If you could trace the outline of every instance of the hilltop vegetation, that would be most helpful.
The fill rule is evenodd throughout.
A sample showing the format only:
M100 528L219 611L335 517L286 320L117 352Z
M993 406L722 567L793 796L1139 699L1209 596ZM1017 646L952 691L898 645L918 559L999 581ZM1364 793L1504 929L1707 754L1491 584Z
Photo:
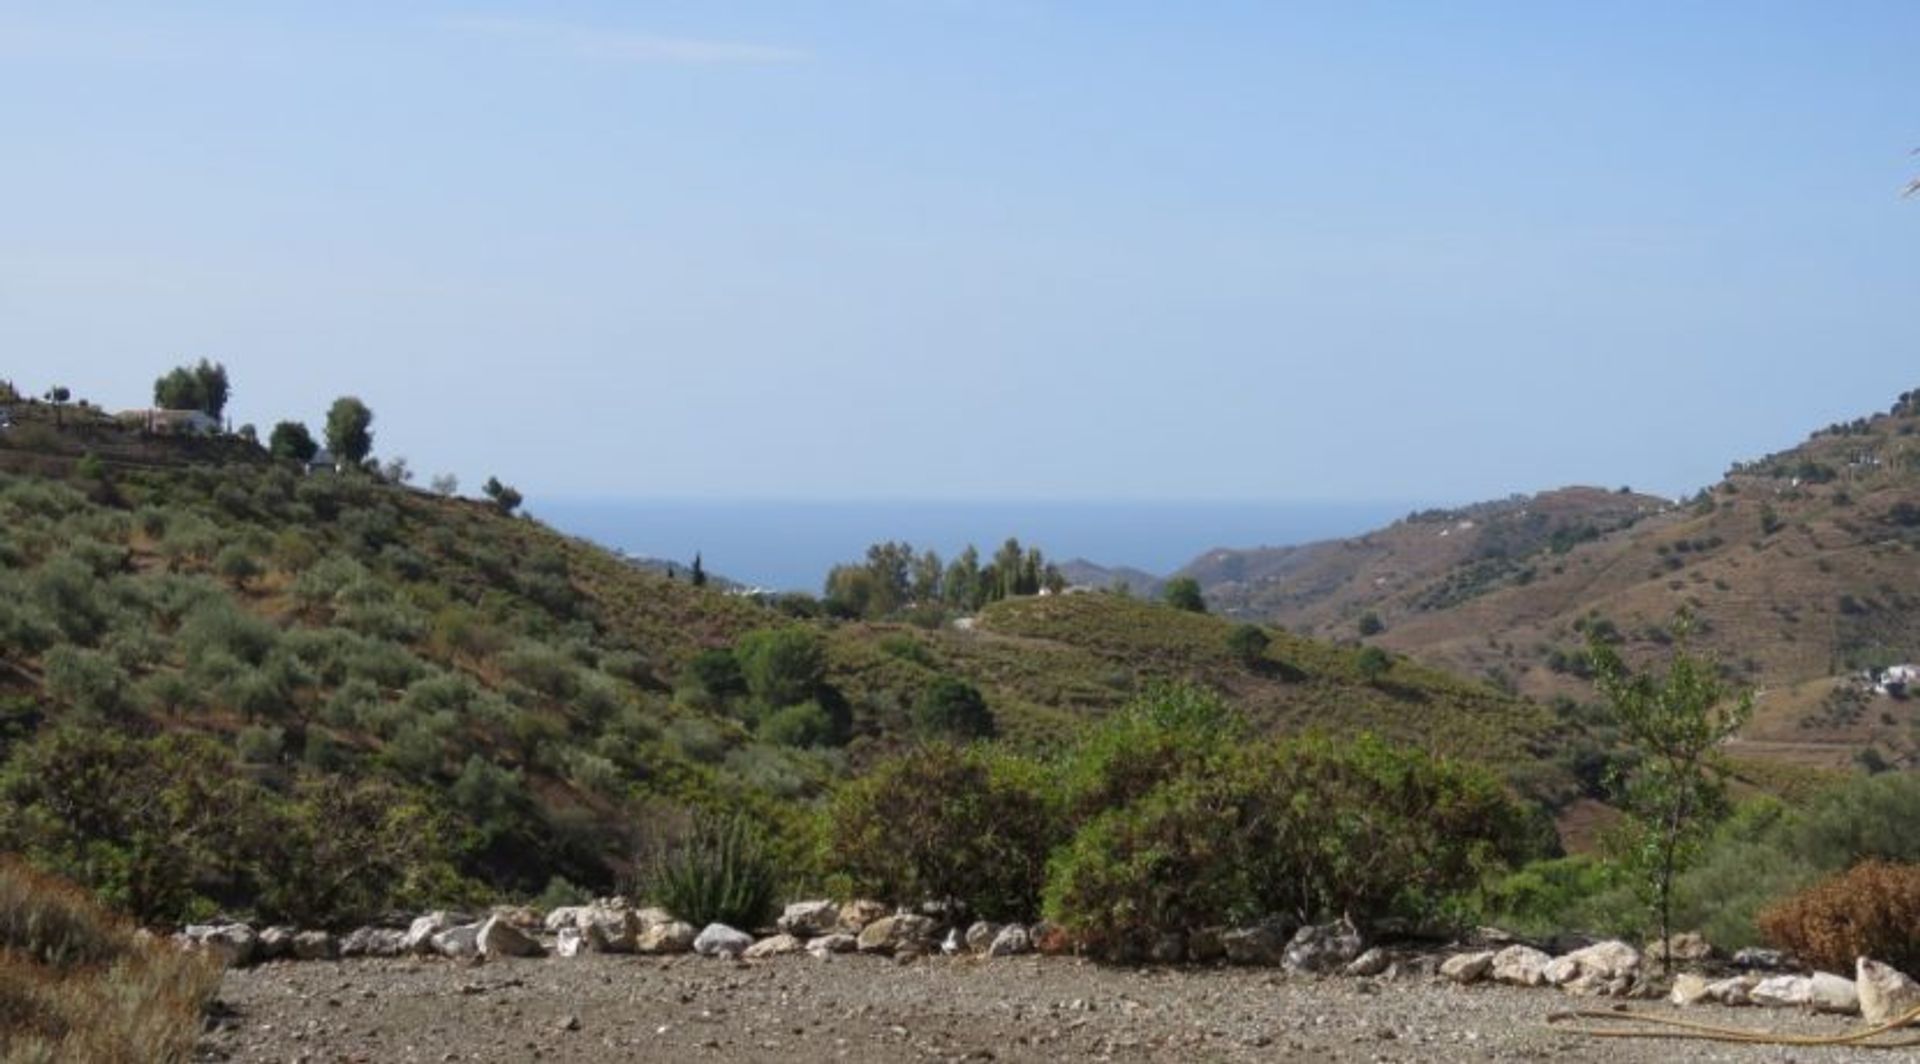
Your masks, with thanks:
M515 515L502 486L483 503L410 488L403 461L374 462L365 406L335 404L339 472L317 471L239 436L154 436L72 403L15 406L16 426L0 436L0 583L0 839L42 866L73 877L146 920L172 921L222 908L306 923L339 924L396 906L543 894L553 900L643 883L640 854L659 851L698 812L747 812L788 877L820 876L815 803L841 781L919 742L988 737L1038 758L1071 746L1096 722L1163 680L1193 682L1225 695L1262 731L1375 732L1441 753L1495 763L1528 794L1562 800L1577 784L1554 756L1564 725L1528 702L1406 662L1271 632L1250 643L1232 622L1115 595L1040 595L1059 583L1039 551L1008 545L1007 564L941 567L942 616L983 604L970 629L928 620L911 579L855 611L753 599L652 572Z

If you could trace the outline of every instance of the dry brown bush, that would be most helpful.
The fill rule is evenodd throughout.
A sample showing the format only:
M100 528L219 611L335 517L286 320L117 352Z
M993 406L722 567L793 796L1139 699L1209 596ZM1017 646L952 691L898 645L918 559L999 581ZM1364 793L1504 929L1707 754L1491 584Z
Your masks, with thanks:
M1920 970L1920 865L1870 860L1816 884L1761 912L1757 921L1762 934L1775 945L1790 950L1817 968L1842 973L1852 972L1857 956L1868 956L1907 971Z
M0 1063L74 1062L108 1064L190 1060L205 1004L219 984L219 972L202 959L182 952L161 941L141 936L129 921L104 909L87 893L69 883L35 871L13 857L0 857L0 1048Z

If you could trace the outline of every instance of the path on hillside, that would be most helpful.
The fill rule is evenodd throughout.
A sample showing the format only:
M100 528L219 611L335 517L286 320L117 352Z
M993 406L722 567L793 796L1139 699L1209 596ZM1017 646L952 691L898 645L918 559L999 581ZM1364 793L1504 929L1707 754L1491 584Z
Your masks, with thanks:
M1607 1001L1488 985L1462 987L1424 977L1387 981L1289 976L1265 969L1110 969L1062 958L887 960L850 954L822 961L801 954L748 964L687 957L664 959L606 956L494 962L476 967L440 960L281 963L228 973L220 992L224 1017L203 1042L202 1059L252 1062L647 1061L1069 1061L1545 1061L1884 1061L1896 1058L1865 1050L1757 1048L1703 1043L1597 1040L1546 1026L1548 1013L1574 1007L1607 1008ZM1859 1023L1776 1010L1689 1010L1695 1020L1835 1034Z

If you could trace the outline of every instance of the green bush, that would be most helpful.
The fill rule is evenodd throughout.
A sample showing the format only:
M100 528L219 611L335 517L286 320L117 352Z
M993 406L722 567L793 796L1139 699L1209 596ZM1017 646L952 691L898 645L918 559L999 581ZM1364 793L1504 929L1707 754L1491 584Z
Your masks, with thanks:
M1190 612L1205 613L1207 609L1203 594L1198 581L1191 577L1173 577L1163 586L1162 593L1163 601L1177 609Z
M1256 667L1264 661L1271 642L1270 637L1262 627L1252 624L1239 624L1229 631L1226 642L1228 652L1233 658L1249 668Z
M961 740L991 738L997 730L994 714L977 688L954 677L943 676L936 678L921 694L913 707L913 720L923 734L956 738Z
M833 722L829 715L817 702L809 701L775 711L764 718L755 731L761 740L778 745L800 748L828 745L833 737Z
M1037 763L985 748L935 743L878 763L868 775L841 786L827 812L824 864L833 872L847 877L855 889L904 904L933 900L962 905L971 914L994 919L1026 919L1037 911L1049 853L1064 833L1047 770Z
M1250 737L1245 721L1216 694L1190 684L1159 687L1120 710L1084 735L1069 757L1062 773L1067 813L1076 823L1140 799L1162 784L1182 776L1203 774Z
M825 648L823 638L815 631L798 626L753 631L741 638L736 652L749 693L770 708L780 708L808 700L817 694L825 678Z
M751 931L769 918L778 894L780 875L766 845L751 823L742 817L723 818L699 818L691 832L654 859L647 878L647 896L678 918L699 927L713 922Z

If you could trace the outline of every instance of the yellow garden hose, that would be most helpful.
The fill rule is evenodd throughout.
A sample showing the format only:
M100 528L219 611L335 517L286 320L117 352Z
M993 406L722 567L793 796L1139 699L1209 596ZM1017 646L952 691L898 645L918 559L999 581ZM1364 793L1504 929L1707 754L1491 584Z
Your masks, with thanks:
M1891 1020L1855 1031L1833 1035L1800 1035L1722 1026L1646 1013L1588 1010L1554 1012L1548 1016L1548 1023L1577 1019L1617 1022L1636 1022L1647 1026L1631 1029L1583 1027L1567 1029L1567 1033L1616 1038L1686 1039L1761 1045L1814 1046L1851 1046L1859 1048L1890 1049L1920 1047L1920 1036L1890 1041L1875 1041L1881 1036L1910 1025L1920 1024L1920 1005Z

